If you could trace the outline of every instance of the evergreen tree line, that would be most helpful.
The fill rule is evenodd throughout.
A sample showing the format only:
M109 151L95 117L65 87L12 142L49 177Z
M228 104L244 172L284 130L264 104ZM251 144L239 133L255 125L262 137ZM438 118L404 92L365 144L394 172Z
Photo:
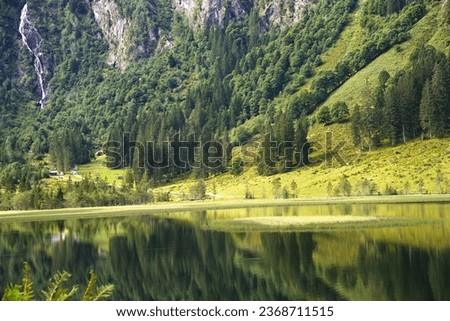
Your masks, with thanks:
M49 140L49 151L51 162L55 164L58 171L68 171L74 169L77 164L84 164L89 162L91 158L91 149L89 144L80 130L76 125L71 129L66 128L53 134Z
M271 175L288 171L307 165L309 163L308 152L310 146L307 139L310 125L306 112L302 111L300 115L296 117L294 105L289 105L287 109L276 115L276 121L272 124L266 124L261 133L262 138L260 143L259 154L257 161L257 171L259 175Z
M215 141L230 148L245 143L258 133L263 137L270 135L271 139L278 142L295 142L296 148L281 148L273 157L277 163L281 158L286 162L302 163L297 155L304 153L308 125L299 119L303 111L308 113L313 110L305 104L305 100L293 99L284 110L267 109L271 102L298 73L299 69L311 69L321 62L313 63L315 59L331 45L346 25L348 14L354 9L355 0L344 1L318 2L314 10L308 11L298 26L292 30L276 35L269 32L260 36L261 22L253 11L248 21L228 24L224 29L212 27L205 31L207 55L204 59L198 61L199 66L208 68L208 72L202 73L199 81L189 87L183 103L167 108L165 103L157 99L151 101L146 108L137 108L138 99L133 100L124 123L116 123L110 132L109 141L121 141L128 132L131 141L155 143L145 153L156 155L158 162L173 164L173 157L179 157L186 163L188 155L171 155L167 150L167 143L176 138L183 141ZM143 175L144 169L139 151L123 144L120 151L124 156L120 158L121 164L114 160L108 164L113 167L134 167L137 180ZM230 131L239 126L249 119L258 115L262 117L264 125L257 127L255 132L237 136L238 140L230 141ZM158 180L192 170L189 166L182 168L171 166L156 169L148 165L146 169L150 176ZM212 169L201 168L204 163L200 162L194 171L196 177L205 177ZM261 155L261 168L271 165L268 156ZM282 166L278 164L275 168L269 170L261 169L260 173L278 172ZM325 24L322 16L326 11L330 18ZM212 172L224 171L226 167L213 168ZM309 78L314 74L308 71L305 77ZM174 65L181 64L180 60L175 59ZM264 150L264 139L261 139L262 150ZM311 37L311 32L316 33L317 37ZM257 79L256 83L250 79Z
M147 204L155 200L162 201L159 195L154 195L151 189L150 180L142 179L140 183L135 185L131 177L125 177L123 186L119 188L114 185L110 185L107 181L100 178L93 178L87 175L82 181L74 182L69 178L68 183L55 187L50 187L38 182L31 186L19 189L19 193L5 191L0 193L0 210L15 210L48 209L82 207L109 206L140 204Z
M354 144L362 149L380 146L385 140L394 145L419 137L426 138L442 138L448 135L450 128L450 58L430 46L422 46L413 53L410 59L410 64L408 68L397 73L393 77L384 71L380 73L378 84L374 91L366 93L368 98L364 104L355 106L351 119Z
M406 5L418 1L414 0L372 0L374 1L369 1L365 7L365 13L376 14L383 16L392 14L397 13L403 9Z
M164 3L158 4L158 12L147 12L151 7L145 7L136 19L143 19L139 25L145 25L149 22L143 16L153 17L150 25L162 29L172 28L174 40L177 45L173 51L160 53L146 61L142 61L122 74L111 71L103 64L101 55L108 50L105 42L86 36L100 31L85 6L68 1L51 1L51 5L57 9L55 14L33 7L36 22L43 36L54 51L45 53L57 68L49 71L48 77L53 77L51 84L52 94L47 108L40 114L30 116L36 118L34 128L26 128L17 133L20 146L17 150L32 150L36 157L49 151L49 140L55 128L70 128L75 116L85 112L83 133L86 139L86 149L91 144L98 145L117 133L119 127L123 127L135 137L146 135L138 133L140 127L146 127L156 121L162 123L162 135L166 133L164 121L168 114L174 113L182 114L183 121L190 125L185 132L194 132L203 139L225 137L226 132L259 114L268 114L271 118L275 113L273 99L283 91L293 93L309 78L314 75L314 68L321 64L320 55L331 46L348 23L349 14L356 8L356 1L319 1L312 9L308 9L299 24L282 32L270 31L261 34L264 24L256 9L252 10L248 18L240 22L227 22L224 28L210 27L202 33L194 33L180 16L167 11ZM324 96L313 93L296 98L309 114ZM134 16L133 8L141 8L141 1L131 4L121 3L122 14ZM76 22L77 27L67 25L65 18ZM186 82L192 74L198 81ZM323 88L320 80L315 87ZM62 158L63 152L54 152ZM80 29L90 31L80 34ZM82 64L79 57L85 57Z
M11 189L17 188L22 181L25 190L35 186L34 177L46 177L27 163L39 162L48 152L58 171L65 171L88 161L94 150L106 141L122 142L124 135L129 135L130 141L153 142L150 152L158 162L173 164L174 157L188 162L188 155L183 151L178 155L170 155L164 142L176 139L193 143L188 148L195 147L195 141L217 141L229 149L255 139L260 142L259 173L264 175L289 170L291 164L304 164L308 162L306 137L308 126L305 115L313 112L336 88L380 54L408 37L407 31L427 12L422 2L407 3L394 15L384 18L368 16L360 20L365 46L343 57L334 70L315 75L315 68L322 64L321 55L334 44L350 20L350 15L356 8L357 0L336 1L319 1L308 9L299 23L283 31L271 30L265 32L265 23L254 7L247 18L237 22L227 21L222 28L212 26L195 33L179 13L172 12L165 0L158 1L158 12L152 12L152 6L142 7L142 0L120 6L123 16L136 15L132 8L142 8L136 19L147 30L158 28L166 36L169 29L174 48L160 52L149 58L140 60L121 73L106 65L104 58L108 50L106 40L96 36L101 31L88 7L75 1L48 0L48 5L56 10L45 10L46 6L29 5L46 45L43 50L52 67L48 71L51 93L47 107L41 113L32 105L34 80L27 76L20 82L10 77L18 72L12 62L1 66L15 69L3 71L6 79L2 84L7 93L0 118L3 128L14 127L18 130L1 132L0 166ZM121 162L110 157L112 167L132 167L135 181L140 182L143 176L157 182L191 170L199 178L229 169L227 165L207 169L203 167L203 153L201 149L196 168L173 166L158 168L141 164L142 160L139 149L121 145ZM1 53L9 61L19 54L18 39L9 38L12 33L3 27L0 31L5 36ZM4 26L17 25L18 21L10 21L10 16L19 17L23 1L16 5L5 2ZM293 147L283 145L268 157L271 142L293 142ZM256 116L262 124L247 131L246 122ZM315 76L310 90L297 91L305 82ZM133 31L132 43L139 43L143 32ZM18 103L23 110L19 127L15 115ZM19 64L28 66L27 74L33 75L32 60ZM225 152L226 162L238 164ZM11 171L14 166L28 168L24 171Z
M383 186L379 186L371 180L363 178L357 181L352 185L351 183L346 175L342 175L334 185L330 181L327 185L327 193L329 197L336 196L348 196L355 195L362 196L385 195L398 195L421 194L433 193L442 194L446 194L450 193L450 181L445 176L440 169L437 169L434 181L434 186L429 190L425 189L425 181L421 178L412 183L408 180L404 182L403 186L397 188L388 183Z

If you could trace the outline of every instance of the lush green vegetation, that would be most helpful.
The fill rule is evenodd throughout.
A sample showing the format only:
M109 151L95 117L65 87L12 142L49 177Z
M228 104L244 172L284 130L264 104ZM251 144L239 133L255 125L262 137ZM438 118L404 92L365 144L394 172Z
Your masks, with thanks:
M409 65L406 70L399 71L392 78L387 72L382 71L379 76L379 82L373 93L369 94L365 106L355 106L352 117L352 130L354 143L361 148L370 148L380 146L385 139L392 145L422 136L430 139L436 137L441 138L445 137L449 129L450 105L450 77L450 59L432 47L420 47L412 54Z
M360 91L367 99L358 105L344 99L328 102L331 95L381 55L410 40L412 30L422 18L433 12L439 16L435 43L446 43L449 8L428 0L357 1L317 0L310 3L299 22L281 30L269 28L258 7L245 2L246 17L240 20L226 19L223 26L207 25L202 29L191 25L183 14L172 8L170 1L116 1L121 15L131 22L127 30L128 54L134 63L121 72L106 64L108 45L89 5L67 0L46 0L46 4L36 1L28 1L31 17L43 39L43 62L46 66L44 75L50 90L50 97L43 111L36 107L38 88L31 55L21 45L16 31L24 1L1 3L1 52L0 125L0 208L5 209L23 209L137 204L171 200L174 196L164 190L152 191L155 187L192 174L196 180L183 198L202 199L208 195L208 184L203 186L202 180L228 171L237 178L244 174L245 157L231 151L236 146L259 146L250 165L256 167L256 175L269 176L293 171L310 163L311 132L320 124L350 126L355 145L362 150L388 145L396 145L418 137L431 138L447 138L449 131L449 57L442 47L421 46L414 42L408 65L394 73L377 70L379 82ZM122 169L114 174L84 173L81 181L74 177L55 183L48 179L48 170L68 172L93 160L95 152L103 148L108 156L107 166ZM346 52L330 63L327 54L336 50L349 27L357 36ZM205 162L210 141L221 143L223 155L221 162ZM382 194L384 186L376 189L364 177L357 184L357 194ZM299 194L289 181L276 194L275 198L284 198ZM334 188L341 184L340 177L332 182L329 194L349 195L348 187ZM168 142L182 143L185 149L171 154ZM246 198L254 198L256 193L247 187ZM189 151L196 150L203 146L194 157ZM274 153L272 149L274 143L279 145ZM148 39L149 34L157 35L155 39Z
M58 272L49 280L48 289L42 291L42 298L46 301L65 301L75 298L80 286L76 285L70 287L66 287L66 284L72 275L66 271ZM36 295L33 288L33 283L30 276L30 265L25 262L23 266L23 276L21 284L10 284L5 290L1 301L31 301L36 299ZM96 286L97 278L96 274L92 271L90 271L90 277L87 285L82 294L81 299L83 301L98 301L107 299L111 297L113 292L114 286L110 284L101 286Z

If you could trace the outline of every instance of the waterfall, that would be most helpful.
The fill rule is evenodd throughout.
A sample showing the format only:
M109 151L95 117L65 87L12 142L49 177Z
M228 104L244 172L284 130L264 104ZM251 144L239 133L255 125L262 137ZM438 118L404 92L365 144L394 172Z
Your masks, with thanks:
M25 4L21 12L19 31L22 37L22 41L29 51L33 54L34 58L34 67L38 78L41 95L40 101L41 109L45 108L45 104L47 99L47 91L45 86L44 75L44 66L42 60L43 53L40 51L41 37L37 30L32 23L29 18L28 4Z

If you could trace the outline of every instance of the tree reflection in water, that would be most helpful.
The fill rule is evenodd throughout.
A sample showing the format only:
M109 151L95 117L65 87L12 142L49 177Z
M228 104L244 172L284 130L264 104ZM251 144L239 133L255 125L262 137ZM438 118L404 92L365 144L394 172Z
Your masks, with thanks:
M358 231L310 233L234 233L213 232L197 227L207 222L204 215L194 214L194 221L172 220L148 216L138 218L77 220L15 224L0 224L0 288L4 288L9 283L18 281L23 261L29 262L33 271L33 280L37 290L57 269L73 272L73 283L84 283L88 271L93 268L98 275L100 283L113 283L115 287L114 299L119 300L396 300L450 300L450 285L448 275L450 268L450 251L448 247L430 248L410 245L390 239L381 231ZM427 229L424 233L432 233L434 229ZM410 233L420 233L411 229Z

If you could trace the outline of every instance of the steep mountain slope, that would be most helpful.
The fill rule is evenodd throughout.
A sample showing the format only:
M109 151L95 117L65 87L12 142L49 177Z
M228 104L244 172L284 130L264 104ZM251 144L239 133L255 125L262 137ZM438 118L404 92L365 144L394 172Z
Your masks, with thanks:
M166 182L181 174L192 173L198 179L229 171L240 162L230 148L242 145L262 147L254 153L254 167L245 175L274 175L289 171L286 161L306 166L310 144L330 130L348 142L344 150L351 157L368 148L397 143L425 135L446 137L450 128L445 107L440 118L443 125L437 129L428 127L436 112L430 111L428 119L418 111L426 84L445 98L448 92L448 79L444 76L449 64L449 4L445 1L410 0L368 1L344 0L288 1L206 0L140 0L44 1L2 2L1 53L0 75L2 79L0 109L1 113L0 146L5 152L0 155L0 181L2 193L33 190L51 167L65 172L87 162L107 142L112 143L105 150L113 168L132 167L130 186L150 179L153 185ZM358 103L371 121L376 129L354 147L355 138L346 113L338 123L324 127L315 123L324 121L320 113L327 107L332 108L342 102L346 104L351 112ZM395 105L396 122L385 121L392 111L383 105L378 116L368 113L378 90L383 92L378 97L383 101L391 90L401 90L402 79L413 79L416 93L411 111ZM189 149L212 140L223 145L228 152L219 166L205 166L205 148L195 157L184 152L177 154L168 152L170 141L183 142ZM272 137L275 142L293 142L292 149L283 143L270 160L268 156L272 143L264 137ZM414 114L415 123L406 129L399 112ZM429 68L417 68L417 59L429 62ZM386 71L390 78L379 85L381 71ZM303 186L319 193L311 184ZM431 99L426 106L437 107ZM424 44L433 45L436 49L427 49Z
M341 86L325 101L324 105L332 105L339 101L346 101L349 107L361 102L365 92L364 87L368 84L372 86L376 84L379 73L384 70L393 75L406 67L410 56L416 48L422 44L427 44L439 49L448 55L450 48L448 44L449 36L445 29L444 17L445 7L436 4L411 30L411 39L394 47L376 59ZM337 43L324 57L324 65L331 69L339 58L350 50L342 48L349 48L359 42L355 40L359 27L358 21L356 18L350 27L344 32L342 37Z

